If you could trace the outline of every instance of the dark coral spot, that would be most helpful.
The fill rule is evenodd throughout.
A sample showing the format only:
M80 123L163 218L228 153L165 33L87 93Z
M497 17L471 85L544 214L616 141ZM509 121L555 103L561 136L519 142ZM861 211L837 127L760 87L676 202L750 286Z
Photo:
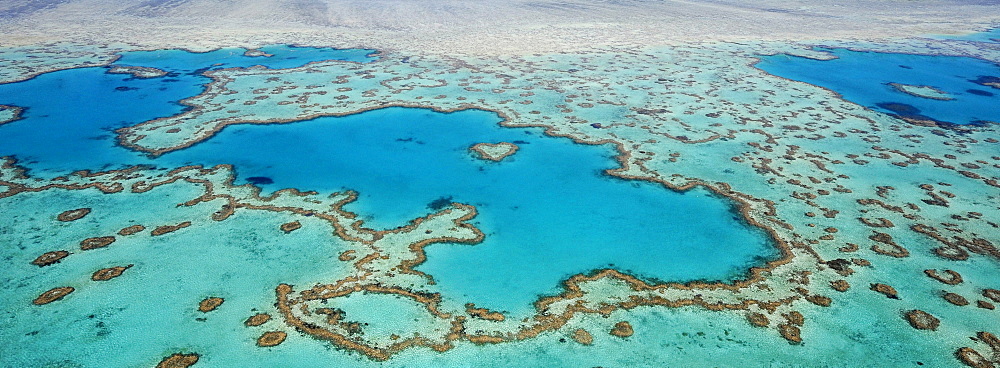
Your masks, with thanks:
M969 89L965 91L967 92L974 95L976 95L990 97L994 96L994 94L990 92L976 89Z
M271 178L267 177L260 176L258 177L248 177L247 180L250 183L256 185L262 185L273 184L274 182Z
M992 76L980 76L974 80L969 80L972 82L977 84L994 88L1000 89L1000 77Z
M448 206L452 203L452 196L448 196L446 197L442 197L434 200L429 203L427 207L433 210L440 210Z

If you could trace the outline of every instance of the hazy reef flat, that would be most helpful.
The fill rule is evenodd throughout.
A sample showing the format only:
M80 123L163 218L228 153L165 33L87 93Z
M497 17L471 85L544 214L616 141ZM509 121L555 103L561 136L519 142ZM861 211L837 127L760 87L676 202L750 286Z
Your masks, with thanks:
M543 53L588 49L595 46L650 46L708 40L755 40L876 39L932 33L966 33L984 29L997 22L996 5L985 1L815 1L771 1L755 4L739 1L480 1L329 1L315 0L241 1L238 6L223 0L185 0L122 2L105 0L49 1L15 0L0 3L0 30L5 36L0 45L22 45L71 40L78 44L119 42L155 47L200 49L282 43L371 48L421 53L492 55Z
M0 6L0 62L0 133L12 140L1 142L0 194L2 254L12 265L0 278L5 291L0 337L18 344L0 348L0 364L152 365L172 359L200 365L377 366L525 365L530 366L707 365L898 366L974 366L1000 355L995 323L1000 295L1000 117L986 109L954 122L939 114L947 102L993 103L1000 94L1000 42L990 36L952 37L998 25L1000 5L949 1L777 2L754 6L729 1L603 2L281 2L157 1L130 3L85 1L9 1ZM664 245L723 259L728 233L707 225L704 213L738 224L744 246L763 238L770 251L735 259L740 272L680 280L654 278L639 266L688 262L669 256L576 269L554 256L536 260L540 271L567 267L561 276L519 269L514 275L476 275L488 266L530 258L554 233L599 228L587 222L626 218L642 211L586 212L597 207L579 204L581 217L551 222L505 221L494 204L407 186L427 178L447 178L452 169L429 165L433 158L402 164L360 159L327 167L303 162L324 160L325 145L363 142L383 151L416 155L429 147L467 175L520 170L569 159L590 179L634 184L637 193L669 192L714 209L706 213L692 205L666 215L690 228L662 234ZM870 102L839 91L841 81L822 86L797 81L793 66L780 78L760 64L837 59L834 49L895 56L900 79L878 85ZM322 170L384 176L364 164L378 162L380 168L412 164L396 178L353 184L424 196L416 205L379 202ZM447 149L423 142L455 130L443 125L424 138L397 125L445 118L483 126ZM303 153L260 164L212 152L232 145L249 155L274 153L254 140L295 141ZM981 74L938 83L905 81L908 72L942 73L966 60ZM535 237L501 249L505 226L530 226ZM321 130L322 124L366 125L394 136L369 138L348 130ZM86 117L63 116L39 107L87 102ZM621 247L621 240L592 235L601 244L561 245L566 251ZM508 183L510 198L559 181ZM469 148L505 141L493 161ZM513 289L525 299L511 306L496 299ZM137 338L145 342L108 357L105 352ZM354 48L328 51L269 44ZM110 98L87 100L62 87ZM913 55L950 56L943 65ZM32 134L31 123L53 135ZM572 159L579 148L592 158Z

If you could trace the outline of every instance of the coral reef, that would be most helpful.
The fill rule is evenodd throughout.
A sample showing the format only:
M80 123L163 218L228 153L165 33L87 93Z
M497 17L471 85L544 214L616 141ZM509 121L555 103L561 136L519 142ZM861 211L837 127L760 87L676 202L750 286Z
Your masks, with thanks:
M190 354L176 353L162 359L156 366L156 368L187 368L197 363L200 357L199 354L192 353Z
M92 281L105 281L121 276L124 271L132 267L134 265L130 264L126 266L118 266L107 268L102 269L95 271L91 277Z
M261 335L257 340L256 344L261 347L271 347L276 346L282 343L287 338L287 333L280 331L269 331Z
M259 326L267 322L271 319L271 315L264 313L260 313L252 316L247 319L244 323L247 326Z
M44 305L61 299L76 290L72 287L58 287L49 290L43 293L33 300L33 304L38 305Z
M634 332L633 328L629 322L625 321L621 321L616 323L610 332L611 335L619 337L624 338L632 336ZM766 322L764 325L766 326Z
M904 316L910 325L915 329L928 330L936 330L940 324L940 320L932 315L921 310L912 310L905 313Z
M473 152L480 158L486 160L497 162L501 161L505 158L515 154L520 148L515 144L507 142L494 143L496 144L486 143L478 143L469 148Z
M219 297L210 297L200 301L198 309L199 311L205 313L213 311L224 303L224 299Z
M40 267L48 266L54 264L58 263L70 254L68 251L61 250L57 251L53 251L45 253L39 256L34 260L31 263Z
M59 214L57 217L58 221L67 222L74 221L82 218L89 214L92 210L89 208L80 208L78 209L68 210Z

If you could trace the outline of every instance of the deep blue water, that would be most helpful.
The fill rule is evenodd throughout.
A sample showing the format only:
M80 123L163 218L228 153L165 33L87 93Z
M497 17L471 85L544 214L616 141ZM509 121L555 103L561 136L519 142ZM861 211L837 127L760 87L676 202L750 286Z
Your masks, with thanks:
M15 155L23 162L31 163L36 175L58 175L62 172L84 168L95 169L115 169L139 164L170 165L166 160L150 161L141 155L119 148L115 140L115 129L182 112L185 107L176 101L199 94L210 79L201 74L203 70L260 65L271 68L291 68L322 60L338 60L360 62L376 60L368 56L374 50L299 47L277 45L260 48L274 57L243 57L244 48L223 49L204 53L195 53L179 50L142 51L126 53L113 65L155 67L169 72L168 76L148 79L135 78L126 74L107 74L103 67L71 69L43 74L26 81L0 85L0 103L25 107L24 120L17 123L0 126L0 156Z
M523 311L540 295L556 292L560 281L573 274L609 266L646 278L675 281L735 279L749 267L777 255L764 234L740 221L728 202L702 190L677 193L651 183L620 180L602 173L616 164L612 147L578 145L567 139L544 137L538 129L511 129L498 126L499 116L482 110L443 114L424 109L390 108L344 117L329 117L287 124L230 126L203 143L153 159L115 145L113 129L182 111L176 101L199 93L205 78L193 72L204 68L264 64L269 67L301 65L311 60L338 58L337 50L292 60L281 57L294 49L266 50L277 55L271 58L246 58L240 50L197 54L180 51L127 53L118 64L159 67L174 74L149 80L106 74L103 68L75 69L44 74L28 81L0 86L0 103L28 107L24 120L0 127L0 155L13 155L29 163L35 175L52 176L79 169L107 169L139 164L170 168L187 164L235 164L239 182L252 181L270 190L288 187L327 192L353 188L362 196L347 209L361 213L373 227L394 227L433 211L429 204L441 199L477 205L481 213L474 222L488 234L482 245L435 245L428 248L429 261L418 268L435 276L440 288L452 297L500 310ZM467 149L477 142L515 141L523 149L505 162L494 163L472 158ZM344 51L344 59L361 61L368 51Z
M985 77L1000 77L1000 66L983 60L965 57L918 55L852 51L844 49L828 49L838 59L818 60L781 54L762 57L757 67L771 74L824 87L840 94L849 101L886 113L907 113L926 116L944 122L956 124L970 124L982 121L1000 122L1000 90L974 82ZM896 90L887 83L931 86L950 94L953 100L944 101L912 96ZM912 107L908 113L905 105Z

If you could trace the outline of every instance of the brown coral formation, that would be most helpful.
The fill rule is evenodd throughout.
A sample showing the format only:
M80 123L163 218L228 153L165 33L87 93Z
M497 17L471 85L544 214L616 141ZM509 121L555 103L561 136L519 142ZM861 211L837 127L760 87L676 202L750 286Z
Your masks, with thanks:
M115 242L116 238L113 236L104 236L102 237L94 237L85 239L80 242L80 246L81 250L90 250L105 247Z
M781 336L787 340L788 340L790 344L798 344L802 342L802 339L800 334L801 332L800 328L790 323L786 323L778 325L778 330Z
M758 313L754 312L747 315L747 318L751 325L759 327L767 327L770 322L768 317L762 313Z
M468 303L465 305L466 309L466 313L473 317L485 320L501 322L505 320L505 316L501 313L497 312L484 308L476 308L474 303Z
M173 232L183 228L185 228L191 225L191 221L186 221L175 225L165 225L156 227L151 233L152 236L158 236Z
M1000 290L989 288L982 290L982 295L987 298L993 301L993 302L997 302L1000 303Z
M873 283L869 286L871 290L881 293L887 297L891 299L899 299L897 291L891 286L886 284L878 283Z
M93 273L91 279L94 281L106 281L117 277L121 275L126 270L132 267L134 265L130 264L126 266L118 266L107 268L101 269Z
M498 162L516 153L520 149L516 144L504 142L494 144L486 143L480 143L473 146L469 149L482 159Z
M987 344L991 349L995 351L1000 352L1000 338L993 334L989 332L983 331L977 332L977 338L981 341Z
M341 261L347 262L356 259L355 252L357 251L353 250L347 250L339 254L338 259Z
M904 316L908 322L913 328L923 330L936 330L940 324L940 320L932 315L921 310L912 310L905 313Z
M789 323L796 326L802 326L804 323L804 316L800 312L796 311L791 311L786 314L781 314L786 320Z
M145 230L145 226L136 224L138 225L133 225L123 228L122 229L118 231L118 235L123 236L127 236L135 234L144 230Z
M955 357L968 366L976 368L995 368L995 361L992 361L988 358L974 349L967 347L962 347L955 352ZM992 333L984 331L977 332L977 337L971 340L977 340L987 345L992 350L992 354L995 359L1000 353L1000 340Z
M895 242L892 236L886 233L874 232L875 233L868 238L878 243L870 247L874 252L885 255L897 258L909 257L909 251ZM889 247L887 249L883 247Z
M965 306L969 304L969 301L964 297L958 294L953 293L949 292L943 292L941 297L950 303L957 306Z
M2 125L23 119L22 115L24 108L16 106L6 105L0 105L0 113L6 110L11 112L7 114L7 118L0 116L0 125Z
M200 302L198 310L205 313L210 312L214 310L218 307L224 303L224 299L219 297L210 297L205 299Z
M819 306L827 307L831 305L832 301L831 298L821 295L813 294L805 297L807 301L808 301Z
M72 287L58 287L49 290L43 293L33 300L33 304L38 305L44 305L61 299L76 290Z
M955 354L957 359L958 359L963 363L970 367L977 368L995 368L995 365L977 351L968 347L962 347L957 350Z
M68 251L61 250L57 251L53 251L45 253L39 256L34 260L31 263L40 267L48 266L54 264L59 263L63 258L67 257L70 253Z
M577 342L584 345L591 345L593 342L593 336L587 331L581 328L573 331L572 338Z
M933 269L927 269L923 271L927 276L938 281L948 285L957 285L963 282L962 276L957 272L949 269L943 271L944 275L940 273Z
M271 315L264 313L259 313L248 318L244 323L245 325L250 327L259 326L267 322L271 319Z
M850 284L846 280L838 279L840 280L835 280L830 283L832 289L833 289L840 292L845 292L850 288Z
M199 354L194 353L188 354L176 353L164 358L157 364L156 368L187 368L197 363L200 357Z
M169 73L165 71L157 68L136 66L126 66L114 65L106 72L110 74L130 74L132 77L144 79L162 77Z
M282 343L287 337L287 333L280 331L269 331L261 335L257 340L257 346L264 347L271 347L276 346Z
M614 336L624 338L632 336L634 332L633 328L629 322L625 321L621 321L616 323L612 329L611 328L610 334Z
M286 234L299 229L302 227L301 223L298 221L293 221L291 222L285 223L280 226L280 229Z
M91 212L91 208L80 208L78 209L68 210L59 214L57 217L58 221L67 222L78 220L86 216Z
M842 276L848 276L854 273L854 270L850 268L851 262L846 259L839 258L831 260L825 262L825 264Z

